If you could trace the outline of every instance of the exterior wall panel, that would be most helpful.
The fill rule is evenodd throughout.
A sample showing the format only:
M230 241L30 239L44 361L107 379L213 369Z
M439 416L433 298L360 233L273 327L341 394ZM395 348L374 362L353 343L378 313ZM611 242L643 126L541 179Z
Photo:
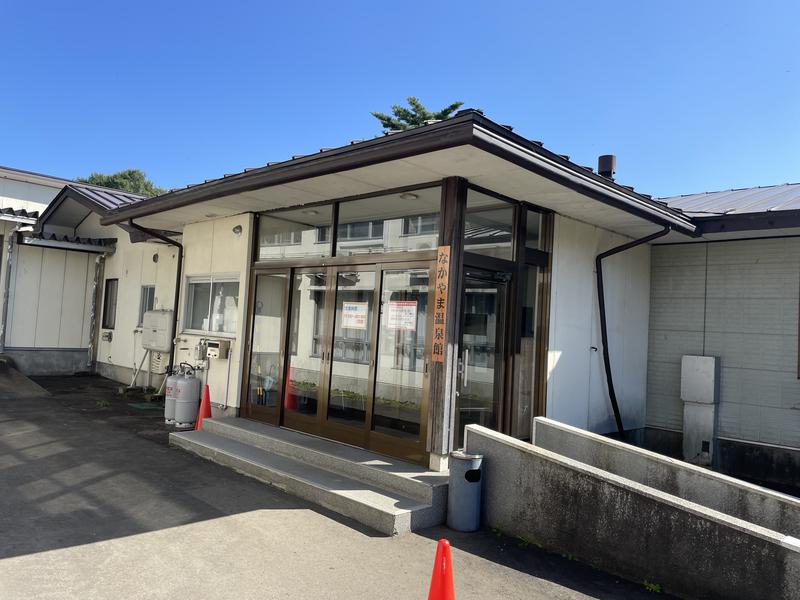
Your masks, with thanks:
M630 239L572 219L555 216L548 367L548 392L547 415L556 420L600 433L607 433L616 429L607 389L603 365L596 285L595 256ZM609 348L617 393L626 429L644 426L650 291L650 251L648 246L640 246L604 261Z
M668 385L669 372L679 381L681 354L702 354L721 357L721 379L718 436L739 440L797 447L800 440L800 382L797 378L799 293L800 289L800 238L780 238L728 242L657 246L652 249L652 289L648 372L647 425L678 430L682 429L682 405L678 386ZM703 319L699 320L695 312L698 304L703 306ZM704 257L703 266L697 271L699 257Z

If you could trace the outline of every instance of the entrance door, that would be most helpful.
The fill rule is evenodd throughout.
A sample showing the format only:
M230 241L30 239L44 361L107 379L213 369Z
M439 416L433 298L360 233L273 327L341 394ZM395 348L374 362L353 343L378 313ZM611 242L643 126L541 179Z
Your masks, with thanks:
M428 403L428 360L431 342L432 263L427 262L357 265L294 269L290 275L283 272L285 319L270 329L271 342L285 348L285 358L279 357L268 363L261 349L259 357L252 356L250 387L257 398L265 398L271 412L253 410L249 413L255 418L278 422L273 413L280 408L280 423L287 427L420 462L426 461L425 449ZM263 393L261 381L282 361L284 376L267 382L283 390L281 402L276 401L277 396ZM255 310L265 311L264 304L257 303L267 285L260 276L256 276ZM265 339L260 348L266 344L270 334L261 335L262 326L253 322L254 339Z
M474 423L493 429L497 429L504 389L504 345L506 326L508 283L507 274L471 269L466 269L464 276L464 296L462 302L462 314L458 388L456 407L456 447L462 446L464 426Z
M287 301L289 286L289 271L258 271L253 278L253 290L250 302L252 319L247 351L249 358L244 398L242 404L245 408L247 416L277 425L280 417L280 404L283 382Z

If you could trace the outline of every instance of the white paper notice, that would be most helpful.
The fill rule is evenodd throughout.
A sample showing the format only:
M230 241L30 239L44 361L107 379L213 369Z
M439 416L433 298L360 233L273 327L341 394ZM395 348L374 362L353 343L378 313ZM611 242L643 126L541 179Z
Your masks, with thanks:
M406 331L415 331L417 322L417 301L390 301L388 304L387 321L387 329Z
M343 328L365 330L367 329L368 311L368 303L364 302L343 302L341 317L342 321L341 325Z

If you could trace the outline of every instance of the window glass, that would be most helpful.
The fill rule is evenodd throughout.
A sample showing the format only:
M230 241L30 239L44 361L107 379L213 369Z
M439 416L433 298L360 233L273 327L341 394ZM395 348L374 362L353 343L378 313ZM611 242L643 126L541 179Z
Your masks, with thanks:
M201 280L190 280L187 287L187 303L185 325L185 329L214 333L236 333L237 329L239 294L239 282L227 280L217 280L210 278Z
M441 191L439 187L423 189L352 201L342 202L339 206L339 223L337 233L336 255L343 256L359 254L409 251L435 249L438 245L439 217L441 202Z
M512 259L513 235L514 205L470 189L467 198L465 222L465 251L510 260Z
M540 249L541 213L528 210L526 214L526 236L525 244L527 248Z
M324 257L330 255L330 230L332 218L332 209L330 205L287 211L282 211L259 216L257 260L261 261L314 256Z
M140 302L140 307L138 324L142 326L144 314L148 311L153 310L155 301L155 285L146 285L141 287Z
M117 299L118 291L118 279L107 279L105 282L103 306L102 328L109 329L114 329L115 325Z
M214 332L235 333L237 329L239 294L239 282L212 282L212 294L211 315L210 319L211 327L210 331Z

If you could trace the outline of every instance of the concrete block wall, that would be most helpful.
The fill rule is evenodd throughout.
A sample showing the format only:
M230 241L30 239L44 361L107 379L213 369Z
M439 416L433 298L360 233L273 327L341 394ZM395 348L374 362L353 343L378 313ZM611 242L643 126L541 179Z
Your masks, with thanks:
M535 418L532 444L538 447L681 498L778 532L800 538L800 499L779 493L699 467L545 418Z
M769 239L654 246L652 252L649 348L647 370L647 426L678 431L682 429L682 403L680 397L680 359L683 354L718 356L721 360L721 380L718 434L721 438L800 448L800 382L797 377L798 343L798 314L800 310L800 238Z
M657 583L666 592L682 597L708 600L795 599L800 588L800 540L758 526L476 425L466 427L466 451L484 455L484 474L483 521L487 525L537 544L550 551L571 555L596 567L635 581Z

